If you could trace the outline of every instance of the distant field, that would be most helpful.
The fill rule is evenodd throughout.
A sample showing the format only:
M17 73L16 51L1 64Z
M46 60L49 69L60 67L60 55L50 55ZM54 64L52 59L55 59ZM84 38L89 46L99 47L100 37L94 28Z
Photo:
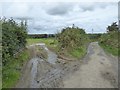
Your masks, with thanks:
M40 39L36 38L29 38L31 39L27 39L27 45L29 45L37 43L45 43L46 45L50 45L49 44L54 42L54 38L38 38Z
M29 38L31 39L27 39L27 45L30 45L38 43L45 43L47 46L48 47L52 49L56 52L57 52L58 48L58 43L56 39L54 38Z

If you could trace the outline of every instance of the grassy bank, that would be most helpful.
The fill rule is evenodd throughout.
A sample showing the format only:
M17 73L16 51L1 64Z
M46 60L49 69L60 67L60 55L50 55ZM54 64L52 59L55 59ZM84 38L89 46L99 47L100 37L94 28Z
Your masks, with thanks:
M63 58L70 60L78 60L85 56L87 52L87 46L83 46L75 48L74 48L62 50L59 50L58 55L58 57L62 58L65 59Z
M99 44L105 51L106 52L115 56L120 56L119 53L120 55L120 50L117 48L112 47L112 46L99 43Z
M3 66L2 71L3 69L2 74L3 74L2 81L2 88L7 88L14 87L14 86L17 82L19 79L21 74L21 70L23 66L23 64L29 60L30 54L28 50L26 49L20 53L16 58L9 58L11 59L11 63L10 61L6 66Z
M120 37L118 37L120 33L120 32L111 32L109 33L103 34L100 39L99 44L106 52L116 56L120 56L119 44L120 44L118 41L118 38Z
M87 50L88 49L84 46L81 47L77 48L79 49L75 49L69 53L72 55L72 56L77 58L78 59L82 57L86 54Z

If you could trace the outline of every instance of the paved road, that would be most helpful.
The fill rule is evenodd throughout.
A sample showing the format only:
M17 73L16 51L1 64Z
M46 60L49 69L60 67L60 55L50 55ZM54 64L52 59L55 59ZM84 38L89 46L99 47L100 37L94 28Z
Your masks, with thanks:
M82 66L80 67L78 71L77 71L68 78L69 79L64 80L64 87L67 88L112 88L117 87L118 73L118 62L117 57L110 56L110 55L108 56L98 44L97 42L94 42L90 44L88 48L88 52L84 59L82 60L84 61Z

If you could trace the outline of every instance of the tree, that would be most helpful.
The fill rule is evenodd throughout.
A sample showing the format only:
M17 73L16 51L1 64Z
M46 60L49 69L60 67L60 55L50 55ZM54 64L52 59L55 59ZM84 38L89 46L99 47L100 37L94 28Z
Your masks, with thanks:
M107 32L115 32L119 30L117 23L118 22L114 22L109 26L107 28Z

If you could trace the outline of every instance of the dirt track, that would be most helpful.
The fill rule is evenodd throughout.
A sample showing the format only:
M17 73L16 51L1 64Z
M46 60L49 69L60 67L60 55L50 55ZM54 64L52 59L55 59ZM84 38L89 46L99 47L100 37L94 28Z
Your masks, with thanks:
M106 55L104 51L102 49L98 44L97 42L94 42L90 44L88 49L88 53L83 60L84 62L82 63L84 63L79 69L79 70L70 76L69 77L69 78L64 81L64 87L66 88L70 87L68 88L112 88L117 87L118 80L117 76L118 78L118 64L117 57L114 57Z
M117 57L114 57L106 54L103 50L98 44L97 42L94 42L90 44L88 48L88 52L87 54L83 59L83 60L68 61L64 60L61 59L57 59L57 56L52 52L47 49L46 49L48 53L48 62L40 58L36 58L38 57L32 59L27 63L23 69L23 73L21 78L16 86L18 88L58 88L56 87L64 88L62 87L69 88L112 88L117 87L118 75L118 62ZM56 60L57 62L55 63ZM44 45L43 46L44 48ZM58 61L59 60L59 63Z

